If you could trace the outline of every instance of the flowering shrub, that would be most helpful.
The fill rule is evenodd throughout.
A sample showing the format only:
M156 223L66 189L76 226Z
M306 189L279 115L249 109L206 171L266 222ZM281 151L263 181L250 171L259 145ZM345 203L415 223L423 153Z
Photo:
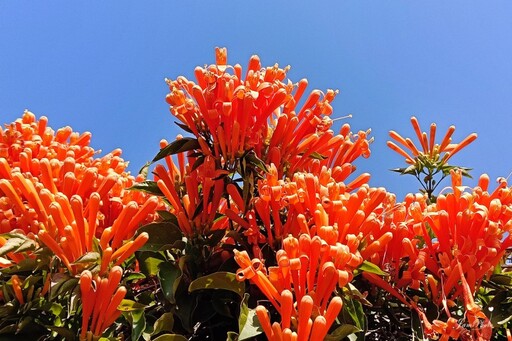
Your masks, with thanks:
M453 125L437 144L435 123L426 134L416 118L410 119L419 145L391 130L388 146L405 158L407 166L394 171L415 176L423 188L400 201L383 187L369 187L369 174L356 172L354 160L370 157L370 130L353 133L347 123L334 133L331 103L338 91L307 91L306 79L294 83L286 78L289 67L263 67L258 56L252 56L246 69L227 63L227 49L217 48L215 65L195 68L195 82L182 77L167 81L170 91L166 99L183 132L174 142L162 141L154 159L146 164L135 178L127 172L119 149L100 157L90 145L91 134L74 132L68 127L52 131L46 118L29 113L0 129L0 335L17 338L99 340L113 339L150 340L360 340L409 339L512 340L508 324L512 315L512 275L501 266L512 243L512 189L503 178L493 190L487 175L481 175L476 188L463 187L462 176L469 176L470 169L448 164L452 156L477 139L473 133L456 145L451 140ZM435 194L437 185L449 176L452 185Z

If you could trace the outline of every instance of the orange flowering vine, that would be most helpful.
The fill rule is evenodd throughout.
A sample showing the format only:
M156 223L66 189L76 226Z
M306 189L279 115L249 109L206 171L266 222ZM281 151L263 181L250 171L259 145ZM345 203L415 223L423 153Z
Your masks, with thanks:
M411 117L411 123L416 134L419 143L419 147L409 138L405 138L396 132L390 130L389 135L394 141L387 141L387 146L405 158L406 163L411 165L405 168L398 168L393 170L402 174L410 174L415 176L423 187L422 191L428 195L429 199L434 199L433 193L441 181L450 174L451 169L458 168L462 170L464 176L469 176L469 168L448 165L448 160L461 150L478 138L476 133L470 134L459 143L452 143L452 136L455 130L455 126L450 126L440 143L436 143L436 134L437 128L435 123L431 124L429 133L421 131L420 125L416 117ZM435 178L436 174L441 174L441 178L437 180Z
M123 271L119 266L115 266L110 271L108 277L101 277L97 275L93 275L89 270L85 270L80 276L80 291L82 302L82 322L79 340L91 340L95 337L101 336L106 329L121 315L121 311L117 309L126 295L127 289L123 286L119 286Z
M0 206L0 232L19 231L35 241L35 236L55 254L73 274L79 274L85 265L74 263L88 252L101 252L101 273L105 272L111 264L120 264L147 241L147 234L143 234L123 245L123 241L131 239L138 227L156 219L155 209L161 205L159 200L144 193L127 191L137 180L124 171L127 164L120 156L121 151L117 150L100 158L94 158L96 151L89 146L90 133L79 134L66 127L54 132L47 124L47 119L43 117L38 121L32 113L26 111L22 118L7 126L6 130L1 130L1 146L3 153L0 159ZM23 259L25 255L9 252L2 266L8 266ZM6 238L0 236L0 245L6 244ZM94 241L98 237L100 249L96 249Z
M332 112L331 102L335 97L338 91L328 90L324 93L318 90L312 91L306 99L302 107L296 108L307 87L307 80L303 79L297 83L285 82L286 74L290 67L280 68L277 64L270 67L262 67L259 56L252 56L245 73L239 64L232 66L227 64L227 50L223 48L216 48L216 64L205 67L197 67L195 71L196 83L181 76L174 80L167 80L170 90L167 99L172 114L183 123L182 127L191 132L197 139L197 143L190 147L200 151L204 156L213 156L217 161L217 167L232 171L237 168L237 161L250 151L267 164L275 163L281 178L284 174L291 175L296 172L315 169L320 170L323 165L336 169L336 177L338 181L344 180L355 169L351 163L360 156L368 157L370 140L366 139L369 132L351 133L349 125L344 125L337 135L330 129L334 120L329 117ZM318 159L317 163L311 165L312 159Z

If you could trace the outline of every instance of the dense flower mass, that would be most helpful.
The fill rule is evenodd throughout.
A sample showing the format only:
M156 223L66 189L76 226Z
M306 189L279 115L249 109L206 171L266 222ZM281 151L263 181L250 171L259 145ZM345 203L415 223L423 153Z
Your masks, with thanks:
M26 111L21 118L6 126L6 130L0 129L0 209L0 260L0 267L21 266L29 260L36 260L40 247L46 246L61 262L71 275L79 275L94 265L96 276L110 276L112 266L121 276L122 270L119 266L148 240L148 233L140 233L133 239L138 227L157 219L156 208L162 205L159 199L141 192L131 192L126 189L138 181L126 172L127 163L120 156L122 150L116 150L100 158L96 157L97 153L90 145L91 133L76 134L69 126L55 131L48 126L46 117L36 120L35 115ZM25 303L21 294L21 276L13 275L11 280L13 289L20 304ZM48 292L48 285L52 279L51 269L48 269L41 296ZM100 335L109 325L102 320L102 327L97 326L96 335ZM117 305L111 308L116 311Z
M118 148L102 156L90 146L91 133L76 133L69 127L51 130L45 117L38 119L29 111L0 130L0 337L77 340L127 339L136 340L344 340L348 339L512 340L510 329L512 310L512 275L502 264L512 246L512 187L501 177L494 189L485 173L473 189L462 184L470 169L447 164L450 159L477 138L472 133L456 145L451 140L455 128L451 126L440 142L436 142L436 124L424 133L415 117L410 118L418 143L391 130L388 146L404 157L408 167L393 170L417 177L423 189L400 200L383 187L370 187L368 172L354 175L356 159L370 157L370 130L353 133L347 123L336 134L333 130L332 103L338 92L333 90L306 92L308 81L303 79L295 83L286 78L289 67L263 66L258 56L252 56L246 68L228 64L226 48L216 48L216 64L195 68L195 82L181 76L167 82L170 92L165 98L184 133L171 142L161 140L158 153L135 177L130 174ZM451 185L437 193L436 189L442 179L451 178Z

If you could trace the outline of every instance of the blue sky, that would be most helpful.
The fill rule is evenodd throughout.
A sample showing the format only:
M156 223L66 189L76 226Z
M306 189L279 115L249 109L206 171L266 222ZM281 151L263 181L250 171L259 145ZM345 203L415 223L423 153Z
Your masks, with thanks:
M184 75L192 80L194 66L214 63L214 46L228 46L228 62L245 65L252 54L259 54L264 65L292 65L289 77L293 82L308 77L311 90L333 88L342 91L333 103L335 117L353 114L349 122L355 131L371 128L374 139L371 158L357 163L358 171L372 173L371 186L383 186L403 197L404 193L418 189L416 183L388 170L403 165L402 159L386 148L387 132L391 129L412 137L409 119L414 114L426 129L431 122L436 122L440 132L452 124L456 125L455 142L473 132L480 134L478 140L451 161L456 164L472 167L474 176L487 172L493 180L512 172L512 154L509 139L512 122L512 2L508 1L278 1L243 2L239 1L92 1L70 2L0 1L0 124L12 122L27 108L39 116L46 115L53 129L68 125L77 131L92 131L94 148L106 151L121 147L133 173L155 155L161 138L173 139L178 132L165 100L167 89L164 79Z

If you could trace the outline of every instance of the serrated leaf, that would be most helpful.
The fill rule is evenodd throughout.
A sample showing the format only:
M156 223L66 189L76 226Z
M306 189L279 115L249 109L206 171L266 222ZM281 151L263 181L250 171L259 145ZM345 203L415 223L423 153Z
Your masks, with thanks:
M198 278L190 283L189 288L189 293L197 290L212 289L222 289L231 291L237 293L242 299L245 291L245 282L239 282L236 278L236 274L228 272L217 272Z
M163 192L160 189L155 181L147 180L147 181L135 183L134 185L128 188L128 190L140 191L158 196L164 196Z
M138 229L136 235L137 236L144 232L148 233L149 237L148 241L138 250L140 251L151 251L155 252L159 251L164 250L166 245L172 245L177 241L182 239L183 235L181 231L178 226L171 222L168 221L164 222L151 223L143 226Z
M160 150L152 161L152 163L160 160L168 156L187 151L196 149L200 149L199 143L196 138L187 137L181 138L183 139L176 140L169 144L165 147Z

